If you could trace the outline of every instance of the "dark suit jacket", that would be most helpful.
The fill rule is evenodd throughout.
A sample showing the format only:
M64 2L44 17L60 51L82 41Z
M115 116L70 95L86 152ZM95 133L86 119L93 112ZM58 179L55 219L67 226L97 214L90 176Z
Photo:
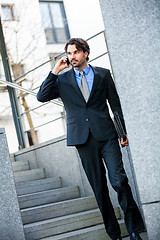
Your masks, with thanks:
M63 101L66 112L67 118L67 146L82 144L86 142L90 130L97 141L104 141L108 139L116 138L118 137L112 120L109 114L109 110L106 101L107 99L113 112L117 110L124 125L123 117L120 103L118 95L113 81L109 70L103 68L97 67L92 67L94 74L94 80L92 89L87 104L85 101L77 84L75 77L74 70L72 69L67 72L58 75L58 77L50 72L48 76L41 86L37 95L37 99L42 102L44 102L60 97Z

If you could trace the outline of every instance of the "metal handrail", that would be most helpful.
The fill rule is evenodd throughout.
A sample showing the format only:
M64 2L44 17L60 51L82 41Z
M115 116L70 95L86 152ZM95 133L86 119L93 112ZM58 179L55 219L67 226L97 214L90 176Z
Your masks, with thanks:
M48 104L50 102L45 102L41 104L41 105L31 108L28 110L21 113L21 115L23 115L27 114L27 113L38 109L39 108L40 108Z
M32 72L33 71L46 64L52 61L54 61L58 58L65 54L65 52L64 52L60 54L59 54L56 56L48 60L36 67L32 69L20 76L13 80L15 81L15 82L21 78L26 76L27 74ZM86 41L88 41L99 35L103 33L104 35L104 30L100 32L90 37L91 38L86 39ZM105 35L104 36L105 38Z
M8 86L16 89L21 90L34 96L36 96L36 93L28 89L26 89L22 87L17 84L6 81L0 79L0 83L2 83ZM64 106L63 103L58 100L53 100L49 101L51 102L62 107Z
M102 54L97 57L93 58L94 59L89 60L89 63L96 60L97 59L104 56L105 55L109 53L107 52L106 52Z
M48 124L58 120L64 118L64 116L61 116L55 119L53 119L47 122L37 126L33 128L30 128L29 131L34 130L32 129L36 129ZM24 131L26 132L29 130Z

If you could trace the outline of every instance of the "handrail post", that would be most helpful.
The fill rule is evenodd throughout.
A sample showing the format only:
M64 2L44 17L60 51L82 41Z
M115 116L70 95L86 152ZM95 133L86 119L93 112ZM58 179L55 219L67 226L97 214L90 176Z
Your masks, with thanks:
M11 87L8 87L9 97L10 99L13 116L13 118L16 130L19 145L19 149L25 148L25 142L24 138L23 131L22 132L23 127L21 123L20 117L21 117L19 112L16 100L16 96L15 89ZM7 81L12 82L12 80L9 63L6 49L4 37L1 20L1 17L0 19L0 50L2 58L6 80Z

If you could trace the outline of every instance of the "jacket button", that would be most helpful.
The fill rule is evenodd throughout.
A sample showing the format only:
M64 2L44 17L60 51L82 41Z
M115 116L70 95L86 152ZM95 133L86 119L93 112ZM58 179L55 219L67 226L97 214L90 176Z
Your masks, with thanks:
M85 120L88 121L88 118Z

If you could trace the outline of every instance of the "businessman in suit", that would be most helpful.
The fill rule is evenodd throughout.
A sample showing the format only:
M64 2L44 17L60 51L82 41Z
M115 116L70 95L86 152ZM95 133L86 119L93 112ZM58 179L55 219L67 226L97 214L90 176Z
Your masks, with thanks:
M109 70L98 67L94 67L88 64L90 49L88 43L84 40L80 38L72 38L65 44L65 51L68 55L63 57L57 62L55 66L41 86L37 95L38 101L45 102L60 97L63 101L67 117L67 146L76 146L84 169L91 186L93 190L103 218L105 227L108 234L113 240L122 240L119 226L115 216L112 204L109 195L106 178L106 172L104 164L106 165L110 182L112 186L117 193L119 203L124 213L126 226L132 240L142 240L138 232L144 229L143 221L138 208L133 198L126 174L122 162L122 156L119 145L117 133L109 113L107 100L113 112L118 112L124 128L126 130L119 98L112 78ZM121 139L121 146L128 146L128 138L125 141ZM59 72L71 66L73 67L68 71L63 73Z

